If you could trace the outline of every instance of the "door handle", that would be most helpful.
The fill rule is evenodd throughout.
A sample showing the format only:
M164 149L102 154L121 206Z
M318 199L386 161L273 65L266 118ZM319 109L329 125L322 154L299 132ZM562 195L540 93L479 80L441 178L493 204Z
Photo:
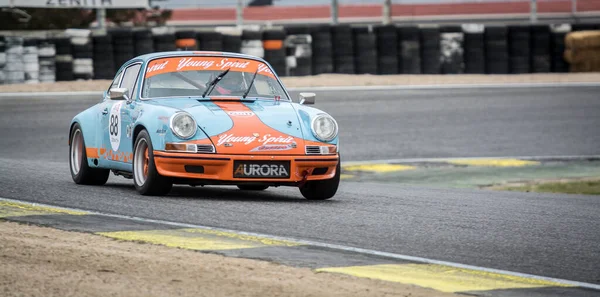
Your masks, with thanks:
M103 115L107 115L108 113L108 108L105 108L102 112Z

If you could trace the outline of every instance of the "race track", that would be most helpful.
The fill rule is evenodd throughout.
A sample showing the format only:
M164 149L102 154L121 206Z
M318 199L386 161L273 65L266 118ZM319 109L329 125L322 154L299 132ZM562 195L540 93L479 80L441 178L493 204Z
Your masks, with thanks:
M559 195L485 191L479 190L430 188L344 182L334 200L310 203L302 198L296 189L284 188L271 189L261 194L240 192L231 188L208 187L204 188L176 187L169 197L144 197L136 193L130 180L112 176L106 187L79 187L71 181L67 161L68 125L73 115L96 102L98 97L86 96L79 98L28 98L0 99L1 146L0 151L0 197L11 198L90 210L305 239L558 278L600 284L600 200L593 196ZM341 126L343 161L397 158L437 157L600 155L600 87L562 88L564 87L523 89L339 91L318 92L317 106L331 113Z

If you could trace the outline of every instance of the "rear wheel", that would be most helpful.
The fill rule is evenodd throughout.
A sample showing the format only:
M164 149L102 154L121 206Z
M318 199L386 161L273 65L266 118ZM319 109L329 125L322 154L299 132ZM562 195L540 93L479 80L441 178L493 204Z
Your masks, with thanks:
M301 194L308 200L325 200L333 197L337 191L339 185L340 179L340 175L341 167L339 161L336 167L336 172L333 178L327 180L309 181L302 187L300 189Z
M72 178L76 184L93 185L104 185L108 179L110 171L106 169L94 168L89 167L87 159L86 148L81 127L77 122L71 132L71 140L69 150L69 165Z
M170 179L161 175L157 172L154 160L153 150L149 135L146 130L142 130L137 136L134 148L133 165L133 178L136 189L140 194L152 196L157 195L165 195L169 193L172 187L172 183Z
M252 191L261 191L265 190L270 187L269 186L259 185L240 185L236 186L241 190Z

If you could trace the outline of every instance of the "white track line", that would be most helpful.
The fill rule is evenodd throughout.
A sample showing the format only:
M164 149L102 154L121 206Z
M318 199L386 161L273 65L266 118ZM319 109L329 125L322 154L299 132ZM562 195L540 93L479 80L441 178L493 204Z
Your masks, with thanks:
M443 265L463 269L467 269L484 272L501 274L519 277L546 281L589 289L600 290L600 285L576 281L555 278L503 270L483 267L419 257L379 251L354 247L319 242L288 237L283 237L251 232L246 232L237 230L182 223L160 220L106 213L73 208L61 207L45 204L0 197L0 201L19 203L23 203L35 206L50 207L69 211L86 212L92 214L135 221L161 224L185 228L198 228L239 234L266 238L268 239L293 242L302 245L307 245L357 253L375 256L391 258L401 260L430 264Z
M360 161L342 161L343 166L348 166L370 164L406 163L417 163L422 162L426 163L435 162L443 162L461 160L472 160L495 159L513 159L542 161L553 160L563 160L567 161L591 159L600 159L600 155L566 155L562 156L513 156L491 157L463 157L441 158L417 158L395 159L366 160Z
M600 86L600 82L565 82L561 83L517 83L495 84L448 84L426 85L393 85L371 86L328 86L306 87L295 87L287 88L288 91L303 91L307 90L318 91L346 91L389 90L402 90L455 89L494 89L517 88L538 88L561 87L596 87ZM75 91L71 92L22 92L0 93L0 98L15 97L58 97L85 96L96 95L101 96L102 91Z

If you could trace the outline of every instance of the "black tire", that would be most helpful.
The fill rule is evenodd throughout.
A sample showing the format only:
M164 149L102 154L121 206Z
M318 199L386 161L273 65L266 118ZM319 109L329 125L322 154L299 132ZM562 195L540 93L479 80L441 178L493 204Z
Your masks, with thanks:
M87 160L86 148L81 127L77 122L73 127L70 134L69 151L69 169L74 182L77 184L88 185L104 185L108 179L110 171L106 169L94 168L89 167ZM79 170L74 173L74 168L78 164L73 164L74 144L74 140L76 145L80 142L81 156L79 162ZM82 138L77 141L78 136Z
M333 178L328 180L312 181L307 182L300 190L301 194L308 200L325 200L333 197L337 191L340 181L341 167L339 162L337 163L335 176Z
M154 157L152 143L149 135L146 130L143 130L137 135L134 147L133 166L133 179L136 190L142 195L153 196L163 196L169 193L172 187L172 181L167 177L163 177L157 172ZM138 165L138 146L143 144L147 145L148 154L147 175L141 185L139 182L140 178L137 173L136 166L144 166L139 164Z
M249 191L261 191L265 190L270 187L269 186L261 185L237 185L237 186L240 190Z

